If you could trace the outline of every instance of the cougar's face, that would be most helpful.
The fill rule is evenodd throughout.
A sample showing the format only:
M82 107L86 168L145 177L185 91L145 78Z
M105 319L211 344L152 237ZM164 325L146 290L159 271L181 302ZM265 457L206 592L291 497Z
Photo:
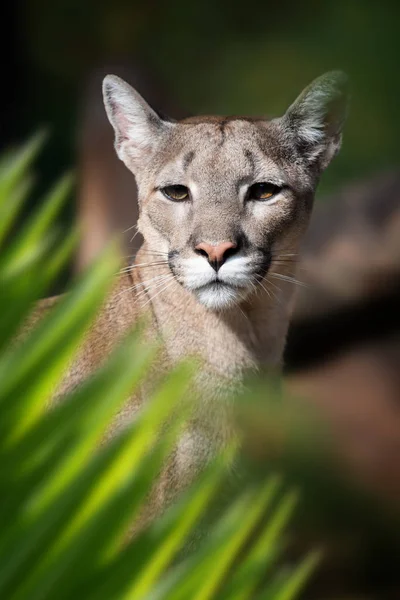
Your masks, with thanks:
M107 112L116 133L116 148L119 156L135 174L139 192L140 212L139 227L150 249L164 255L176 280L210 310L223 310L244 301L262 285L266 276L296 252L309 217L314 191L320 173L340 146L340 119L329 129L328 108L324 113L321 107L342 96L332 82L340 79L337 74L312 85L281 119L269 121L259 119L206 117L175 122L162 120L129 85L112 76L106 77L104 89Z
M166 253L170 269L180 284L195 295L200 302L211 309L224 309L244 300L258 289L269 270L279 263L280 257L294 253L305 225L311 205L311 181L302 181L301 172L285 162L277 152L272 152L280 133L273 126L241 119L221 120L216 122L180 123L172 130L169 138L153 159L154 170L151 178L138 176L139 192L142 198L140 224L142 232L153 248Z

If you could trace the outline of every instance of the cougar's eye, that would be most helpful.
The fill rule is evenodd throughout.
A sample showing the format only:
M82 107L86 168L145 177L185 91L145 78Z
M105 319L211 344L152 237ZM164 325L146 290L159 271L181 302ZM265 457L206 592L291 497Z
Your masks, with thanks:
M180 185L171 185L165 187L161 189L162 193L169 199L175 201L184 201L189 199L189 190L186 186Z
M271 183L263 182L253 184L250 188L249 187L247 198L249 200L264 201L270 199L281 191L282 187Z

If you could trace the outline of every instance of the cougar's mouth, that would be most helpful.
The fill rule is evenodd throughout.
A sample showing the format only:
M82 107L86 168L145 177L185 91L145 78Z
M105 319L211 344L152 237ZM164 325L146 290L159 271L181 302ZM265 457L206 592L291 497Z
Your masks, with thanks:
M245 289L247 286L236 284L230 282L226 282L222 280L217 278L215 281L212 281L208 283L200 285L192 290L195 291L206 288L211 289L209 288L221 289L225 288L240 289Z
M180 259L177 253L173 253L170 257L170 268L181 285L193 294L201 304L212 310L222 310L239 304L248 297L254 288L260 271L265 272L268 266L265 259L242 255L228 258L224 264L216 271L205 258L200 256Z

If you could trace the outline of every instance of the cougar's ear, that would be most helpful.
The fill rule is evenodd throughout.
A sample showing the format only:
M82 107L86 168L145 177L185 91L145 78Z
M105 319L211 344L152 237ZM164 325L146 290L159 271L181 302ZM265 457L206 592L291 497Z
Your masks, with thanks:
M161 119L156 113L132 87L119 77L113 75L109 75L104 78L103 85L103 94L105 107L108 118L115 131L115 148L118 156L129 168L150 156L159 142L161 137L172 124Z
M346 75L339 71L332 71L323 75L312 82L289 108L286 113L279 121L285 132L295 143L299 152L311 165L315 165L320 170L324 170L340 148L341 142L343 125L346 117L348 104L348 80Z

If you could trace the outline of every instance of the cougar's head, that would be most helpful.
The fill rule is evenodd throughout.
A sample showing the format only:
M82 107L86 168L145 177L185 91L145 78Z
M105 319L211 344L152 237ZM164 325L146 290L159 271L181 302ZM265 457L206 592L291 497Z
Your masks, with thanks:
M310 214L315 188L321 173L340 148L342 127L346 110L346 77L340 72L331 72L315 80L289 108L283 117L270 120L240 117L198 117L177 122L166 120L153 111L136 91L116 76L107 76L104 81L104 96L107 113L115 132L115 145L118 156L134 174L137 182L140 207L139 228L151 250L168 258L169 267L179 283L195 295L201 303L214 310L222 310L247 298L257 286L284 257L296 253Z

